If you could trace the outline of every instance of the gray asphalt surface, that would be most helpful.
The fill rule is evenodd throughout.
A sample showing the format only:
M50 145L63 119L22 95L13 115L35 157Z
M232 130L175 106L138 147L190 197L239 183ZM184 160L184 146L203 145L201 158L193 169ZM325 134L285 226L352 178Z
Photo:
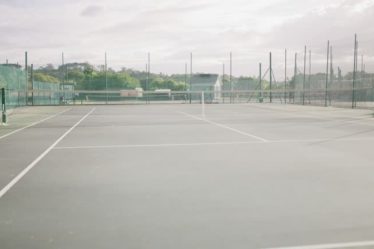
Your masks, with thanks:
M206 105L206 118L201 117L201 105L160 105L76 107L51 119L0 140L0 190L4 187L20 172L93 108L96 109L66 136L0 199L0 249L25 248L37 249L52 248L187 248L263 248L351 242L374 240L374 152L374 123L372 111L313 107L250 104L252 105Z

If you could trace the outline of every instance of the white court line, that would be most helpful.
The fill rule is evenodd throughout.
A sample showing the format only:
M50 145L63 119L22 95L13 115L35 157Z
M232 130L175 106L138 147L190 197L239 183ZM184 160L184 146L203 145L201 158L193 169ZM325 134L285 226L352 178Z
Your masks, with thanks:
M122 148L130 148L153 147L162 147L195 146L211 146L209 145L215 146L224 145L257 144L264 144L287 143L302 143L319 142L323 142L327 140L331 140L331 138L323 138L319 139L283 140L269 140L265 143L261 141L246 141L240 142L242 141L226 142L212 142L190 143L176 143L154 144L129 144L107 145L91 145L69 146L55 147L52 149L56 150L77 149L99 149ZM341 141L374 141L374 138L364 138L360 139L351 138L347 139L335 139Z
M190 117L198 120L204 121L213 125L223 128L227 129L245 136L249 137L254 138L263 142L268 142L268 140L264 138L248 133L244 132L234 128L209 120L205 118L201 118L197 116L188 113L182 112L177 112Z
M25 175L40 161L61 141L63 139L75 128L86 118L96 109L94 108L84 116L68 130L61 136L49 147L40 155L23 170L14 178L13 177L12 181L7 184L4 188L0 190L0 198L2 198L19 180Z
M254 108L265 110L270 112L279 111L286 115L301 118L308 118L325 120L332 121L339 121L338 118L345 118L351 113L351 109L350 109L334 108L329 110L325 107L321 107L321 110L309 110L305 112L305 111L301 113L301 109L293 110L288 110L283 108L266 106L251 105L251 107L256 107ZM373 119L372 115L368 117L366 116L370 113L367 113L364 115L350 117L347 119L343 120L344 124L346 122L355 121L360 122L358 121L369 119ZM331 111L339 111L337 116L331 116ZM309 107L307 106L301 106L304 107ZM342 116L341 114L346 114ZM330 108L332 107L327 107ZM304 114L306 113L307 115ZM325 115L320 115L323 114Z
M246 142L219 142L187 143L181 143L159 144L136 144L130 145L132 144L118 145L107 145L77 146L73 146L55 147L54 150L75 149L97 149L124 148L155 147L169 147L190 146L199 146L220 145L230 145L251 144L256 144L261 143L263 142L255 141L250 141Z
M355 248L359 247L374 246L374 241L361 241L357 242L339 243L329 244L311 245L301 246L287 247L283 247L265 248L268 249L337 249L350 248L355 247Z
M200 146L208 146L231 145L235 145L256 144L260 144L265 145L265 144L288 143L303 143L324 142L327 140L331 140L331 138L321 138L319 139L306 139L296 140L298 139L292 140L269 140L265 143L261 141L244 141L222 142L212 142L190 143L176 143L154 144L128 144L106 145L89 145L71 146L67 146L55 147L52 149L57 150L81 149L100 149L131 148L154 147L180 147L187 146L185 147ZM374 138L348 138L346 139L335 139L338 141L374 141Z
M2 139L16 133L41 123L45 121L55 117L72 109L73 108L70 108L55 114L47 117L43 119L30 124L26 126L15 130L4 135L0 136L0 139Z

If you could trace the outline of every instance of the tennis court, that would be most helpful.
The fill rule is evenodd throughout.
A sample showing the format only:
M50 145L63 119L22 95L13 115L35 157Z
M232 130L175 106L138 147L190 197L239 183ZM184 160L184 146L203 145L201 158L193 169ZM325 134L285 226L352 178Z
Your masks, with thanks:
M9 116L9 125L2 128L0 139L0 244L2 249L19 248L41 249L46 248L186 248L303 248L374 248L374 242L374 152L374 132L373 111L275 104L211 104L143 105L27 107L20 108ZM24 120L22 125L14 121Z

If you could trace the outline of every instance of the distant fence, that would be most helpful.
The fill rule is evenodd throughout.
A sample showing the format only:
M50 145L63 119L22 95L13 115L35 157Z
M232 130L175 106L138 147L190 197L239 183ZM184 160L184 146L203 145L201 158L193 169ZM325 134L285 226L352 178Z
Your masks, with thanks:
M205 103L219 104L250 103L274 103L308 105L344 107L347 108L374 108L374 75L370 74L358 73L358 77L354 80L335 76L326 77L326 74L320 74L309 77L303 77L303 75L299 74L291 80L283 83L274 83L271 91L268 84L264 87L260 84L253 90L235 90L229 91L227 90L203 91L204 99L201 91L151 91L123 90L94 91L80 90L75 90L73 85L61 87L60 83L53 83L33 81L28 90L26 84L26 73L18 67L0 65L0 88L5 88L5 101L8 109L15 107L27 105L57 105L124 104L188 104L201 103L203 98Z
M86 91L80 90L72 91L68 91L45 89L34 89L31 93L34 98L33 105L75 105L136 104L194 104L201 103L203 98L205 103L217 104L260 103L270 103L291 104L306 105L329 106L351 108L370 108L374 107L374 86L351 89L345 88L314 89L298 90L277 89L272 91L266 90L240 91L206 91L202 92L198 91L173 91L165 93L161 93L152 91L144 92L136 96L123 96L120 91ZM70 96L64 98L61 96ZM204 98L201 97L204 93Z

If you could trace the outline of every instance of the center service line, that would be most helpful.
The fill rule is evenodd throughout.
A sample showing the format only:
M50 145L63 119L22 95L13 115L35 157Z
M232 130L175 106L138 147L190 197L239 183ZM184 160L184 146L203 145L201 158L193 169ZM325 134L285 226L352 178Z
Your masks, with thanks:
M0 191L0 198L1 198L24 176L40 161L61 141L62 140L75 128L85 119L96 109L94 108L84 116L68 130L60 137L49 147L40 155L23 170L10 182Z
M222 128L227 129L245 136L253 138L259 140L263 142L268 142L268 140L264 138L248 133L244 132L234 128L209 120L205 118L201 118L197 116L188 113L182 112L177 112L192 118L198 120L204 121L211 124Z

